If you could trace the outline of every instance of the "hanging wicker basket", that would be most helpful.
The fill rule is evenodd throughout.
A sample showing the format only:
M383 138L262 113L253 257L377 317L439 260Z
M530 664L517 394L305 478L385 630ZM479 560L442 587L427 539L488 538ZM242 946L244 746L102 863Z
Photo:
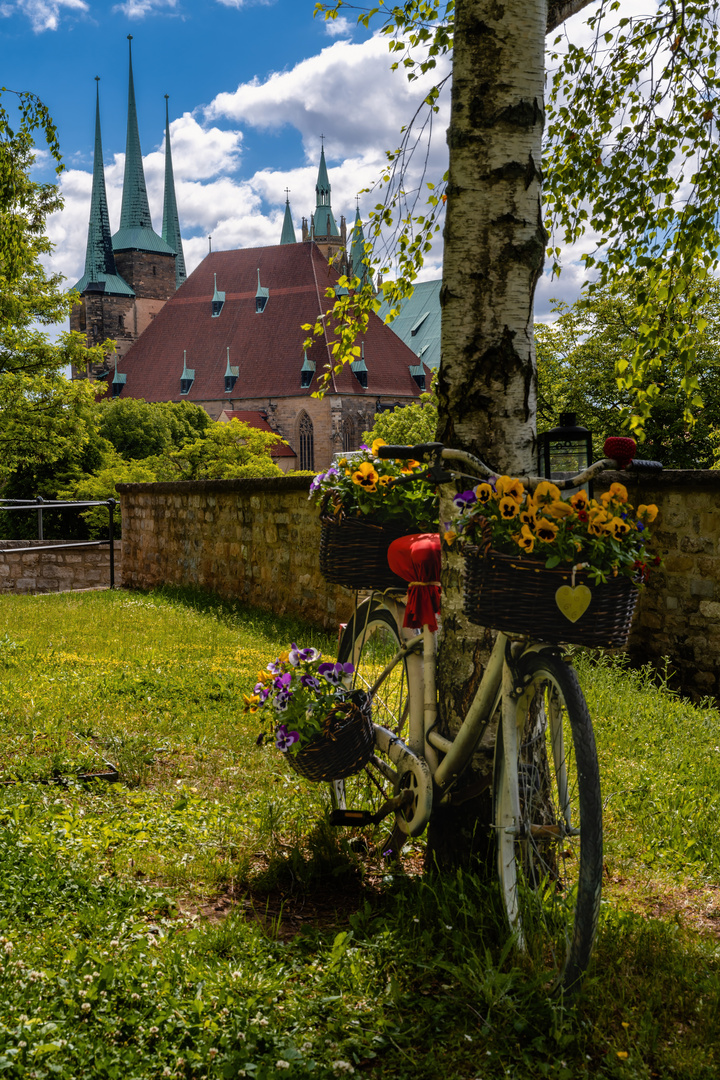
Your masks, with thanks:
M467 545L464 550L465 567L464 612L471 622L505 632L522 634L538 640L600 648L621 648L627 643L639 590L627 577L612 578L605 584L595 584L584 570L565 568L546 569L538 562L525 557L505 555L490 548Z
M287 752L287 762L294 771L309 780L326 782L346 778L361 770L370 759L374 746L374 729L371 717L371 697L363 691L353 691L342 703L337 705L326 717L323 733L317 736L297 753Z
M324 514L321 518L320 565L321 572L326 581L355 590L375 589L379 590L394 589L407 590L407 582L391 571L387 562L388 548L394 540L413 531L407 524L378 525L361 518L334 518Z

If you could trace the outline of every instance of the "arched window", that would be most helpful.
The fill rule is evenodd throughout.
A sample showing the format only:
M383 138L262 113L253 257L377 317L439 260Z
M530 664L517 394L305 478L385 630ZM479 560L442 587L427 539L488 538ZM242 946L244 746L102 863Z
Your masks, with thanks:
M300 467L301 470L310 470L314 469L314 446L313 425L311 420L307 413L303 412L300 417L298 426Z
M356 440L354 419L350 417L344 417L342 424L342 448L344 452L350 452L356 449L355 442Z

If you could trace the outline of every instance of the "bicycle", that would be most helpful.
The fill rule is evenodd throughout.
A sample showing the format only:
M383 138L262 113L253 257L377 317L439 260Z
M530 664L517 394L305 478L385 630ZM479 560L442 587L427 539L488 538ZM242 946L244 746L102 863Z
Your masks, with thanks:
M497 867L506 916L519 948L551 976L551 991L567 991L577 986L589 963L598 923L603 870L602 807L598 762L591 719L576 675L559 647L519 634L498 633L476 694L453 740L437 732L435 679L436 635L425 625L421 631L403 629L403 590L373 593L358 605L340 640L338 658L355 664L354 685L367 689L372 697L376 748L369 763L356 777L332 783L334 825L376 825L393 815L394 827L382 850L396 857L408 838L420 836L428 823L433 806L451 799L465 768L494 719L497 723L493 776L494 827L497 843ZM469 474L445 468L450 462L473 470L472 480L496 475L478 457L434 443L411 447L381 446L380 457L433 459L424 475L438 483L452 482ZM554 482L560 489L579 488L604 469L618 467L614 459L604 458L576 476ZM543 477L520 477L527 488L534 489Z

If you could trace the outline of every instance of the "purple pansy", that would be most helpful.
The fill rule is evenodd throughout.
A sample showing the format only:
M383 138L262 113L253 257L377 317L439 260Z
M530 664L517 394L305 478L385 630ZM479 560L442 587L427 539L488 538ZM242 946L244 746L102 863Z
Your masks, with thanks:
M320 681L315 676L306 674L300 677L300 682L303 687L310 690L316 690L320 689L321 685Z
M253 689L253 693L259 696L263 704L266 701L270 693L270 688L261 682L257 683Z
M288 660L292 666L297 667L300 662L312 662L320 658L320 651L312 647L300 649L293 641L289 654Z
M466 491L455 495L453 502L454 507L457 511L462 512L469 508L472 505L477 502L477 498L473 490L468 490Z
M287 672L276 677L273 681L273 686L279 691L288 690L292 682L292 672Z
M295 731L288 731L286 725L279 725L276 729L275 733L276 745L280 751L287 752L292 745L299 740L299 733Z
M278 657L277 659L271 662L267 666L267 670L273 674L277 675L281 674L283 669L282 662Z
M334 664L330 663L321 664L318 669L318 674L325 678L327 682L335 686L339 686L345 675L350 675L355 671L354 666L350 663L341 663L339 662Z
M273 706L278 711L286 711L289 705L292 695L288 690L280 690L273 699Z

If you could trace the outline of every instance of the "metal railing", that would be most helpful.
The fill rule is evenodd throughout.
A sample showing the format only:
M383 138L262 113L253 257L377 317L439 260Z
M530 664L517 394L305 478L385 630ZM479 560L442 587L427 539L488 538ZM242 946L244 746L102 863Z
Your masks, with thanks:
M114 588L115 575L114 566L114 510L117 505L117 500L75 501L45 500L39 496L32 500L0 499L0 511L36 511L38 523L38 540L43 541L43 510L80 509L96 506L106 506L108 510L108 539L73 542L54 542L44 546L35 545L30 547L5 549L15 554L24 553L32 553L109 545L110 565L110 588Z

